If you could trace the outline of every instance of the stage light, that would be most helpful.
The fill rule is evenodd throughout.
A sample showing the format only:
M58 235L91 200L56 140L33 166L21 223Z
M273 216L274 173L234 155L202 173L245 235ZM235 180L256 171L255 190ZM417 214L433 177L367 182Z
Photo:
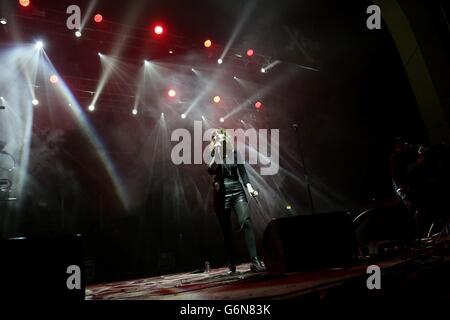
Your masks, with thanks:
M147 65L148 63L148 61L146 60L144 60L144 64Z
M206 120L206 117L205 119L204 115L201 116L202 120Z
M89 111L92 112L95 110L95 106L93 105L89 105L88 108Z
M232 78L235 80L239 79L235 76Z
M40 102L36 99L33 99L32 101L32 105L37 106L39 103Z
M224 118L221 117L220 120L221 124L222 123L224 122Z
M75 30L75 36L79 38L79 37L83 36L82 35L81 31L77 30L76 32Z
M292 209L291 205L287 205L286 208L287 210L291 210Z
M265 73L270 72L268 71L282 62L279 60L274 60L274 61L261 67L261 73Z
M99 52L98 51L98 56L101 57L103 55Z
M172 89L171 88L168 92L168 95L171 97L175 97L176 95L176 91Z
M249 56L249 57L253 56L254 52L253 49L248 49L247 52L247 56Z
M259 101L258 100L255 104L255 108L258 109L260 109L262 105L263 104Z
M190 69L192 70L190 71L195 72L195 69L193 68Z
M223 62L223 61L220 57L217 61L218 64L222 64Z
M0 18L0 24L5 25L7 24L7 19L5 18Z
M155 34L160 35L164 32L162 31L164 31L162 26L158 25L156 27L155 25L154 32Z
M164 117L164 113L161 113L161 117Z
M173 50L169 50L169 54L173 54Z
M184 119L186 118L186 116L183 112L183 114L181 114L181 118Z
M209 40L207 40L204 42L204 46L207 48L211 47L212 43L211 40L207 39Z
M30 1L28 0L19 0L19 4L24 7L28 7L30 5Z
M133 115L137 115L138 112L137 109L133 109L132 112Z
M37 41L35 45L35 48L37 49L41 49L45 46L44 45L42 41Z
M102 22L103 18L104 17L100 14L96 14L94 17L94 21L97 23L98 23Z
M219 103L221 99L220 96L214 96L213 100L215 103Z
M51 75L50 77L50 81L52 84L56 84L58 81L58 77L55 75Z

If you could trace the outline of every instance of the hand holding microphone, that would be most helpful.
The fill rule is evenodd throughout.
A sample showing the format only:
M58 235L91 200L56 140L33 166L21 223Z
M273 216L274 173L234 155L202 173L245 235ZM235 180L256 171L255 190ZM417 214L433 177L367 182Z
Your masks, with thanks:
M249 193L252 197L257 197L258 195L258 191L254 190L251 184L249 183L247 183L247 189Z
M214 158L216 153L220 160L222 157L222 145L225 140L225 135L223 134L217 134L217 135L213 137L213 142L214 142L212 151L211 152L211 156Z

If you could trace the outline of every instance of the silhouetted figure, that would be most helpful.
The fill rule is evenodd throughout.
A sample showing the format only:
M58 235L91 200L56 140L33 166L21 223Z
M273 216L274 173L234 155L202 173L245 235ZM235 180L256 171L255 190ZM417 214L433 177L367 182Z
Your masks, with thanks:
M244 234L247 247L251 260L251 270L255 272L264 271L264 268L257 255L257 250L255 237L252 226L248 201L242 184L239 178L241 178L250 195L254 197L259 194L250 184L244 164L236 150L233 150L231 140L225 130L221 129L213 133L211 144L211 154L213 157L208 166L208 173L214 176L214 208L219 219L223 234L225 247L229 262L229 269L231 273L235 273L236 269L232 239L231 232L231 212L234 211L239 219L240 227Z
M416 145L412 144L402 137L396 139L395 147L390 159L391 174L394 190L397 195L414 216L416 222L419 238L426 235L432 223L437 219L443 219L450 217L449 210L449 180L450 154L448 146L442 145L437 145L428 147L424 145Z

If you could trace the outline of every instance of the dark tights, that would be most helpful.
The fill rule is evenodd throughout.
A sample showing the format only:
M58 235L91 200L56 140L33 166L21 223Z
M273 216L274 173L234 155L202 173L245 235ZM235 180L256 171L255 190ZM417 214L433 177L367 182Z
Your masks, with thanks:
M238 201L234 203L233 209L237 216L240 226L241 230L243 230L248 251L251 258L255 257L257 256L257 252L255 236L253 231L250 217L249 212L248 203L244 201ZM224 238L224 242L226 253L228 257L230 264L234 264L235 262L233 241L232 238L231 217L231 213L232 209L223 209L219 214L219 219L223 234Z

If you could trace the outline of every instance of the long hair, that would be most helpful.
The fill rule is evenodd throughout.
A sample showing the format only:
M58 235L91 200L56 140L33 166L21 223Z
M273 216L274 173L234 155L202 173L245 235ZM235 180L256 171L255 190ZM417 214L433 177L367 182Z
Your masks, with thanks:
M231 136L227 133L225 129L221 128L214 130L214 131L211 137L211 141L209 145L209 147L211 151L211 156L215 156L215 148L217 144L221 144L222 148L222 149L225 153L227 155L234 151L233 144Z

